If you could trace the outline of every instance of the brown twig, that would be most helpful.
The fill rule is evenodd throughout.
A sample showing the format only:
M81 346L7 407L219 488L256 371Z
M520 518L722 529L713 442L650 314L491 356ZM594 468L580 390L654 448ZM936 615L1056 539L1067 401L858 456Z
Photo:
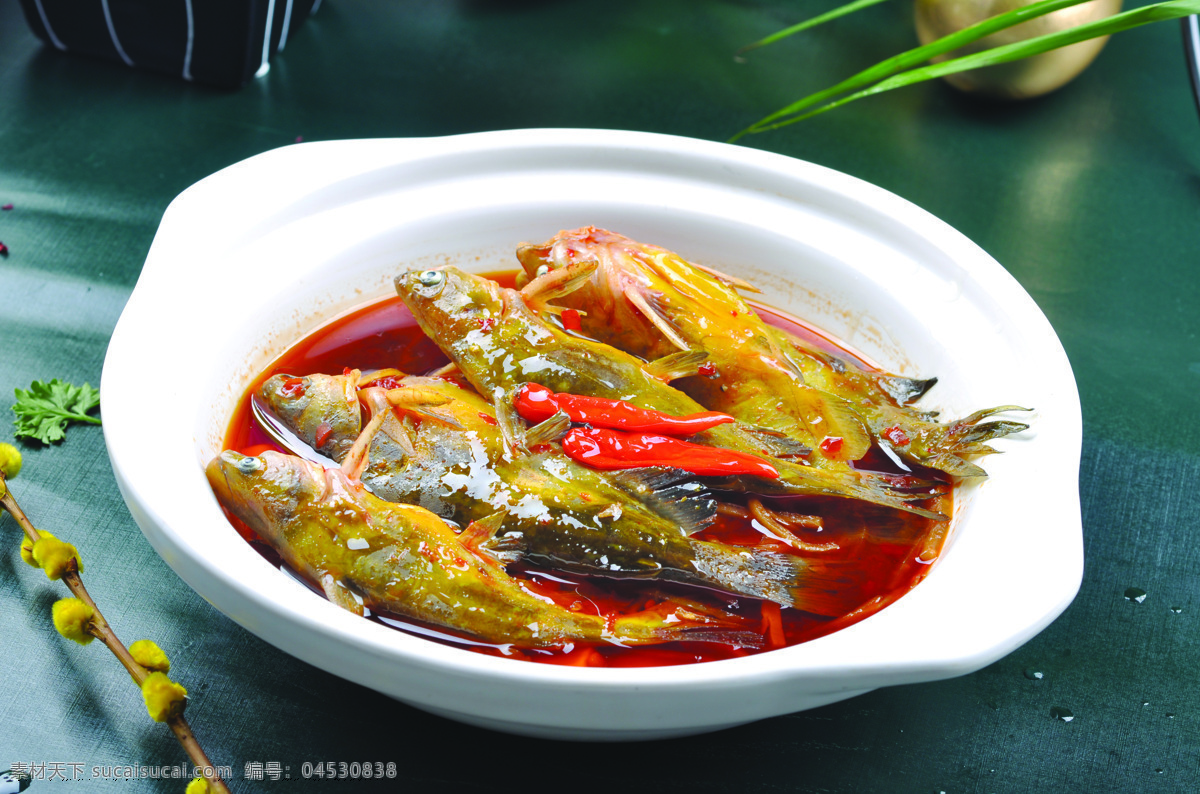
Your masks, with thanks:
M125 668L139 688L150 673L132 657L126 646L120 641L86 589L78 572L76 560L72 559L61 579L72 593L94 610L88 631L105 645ZM200 770L209 783L211 789L218 794L230 794L225 782L216 774L215 768L196 739L183 713L175 713L168 718L166 722L196 768ZM0 503L13 517L33 544L42 537L21 508L4 481L4 475L0 472Z

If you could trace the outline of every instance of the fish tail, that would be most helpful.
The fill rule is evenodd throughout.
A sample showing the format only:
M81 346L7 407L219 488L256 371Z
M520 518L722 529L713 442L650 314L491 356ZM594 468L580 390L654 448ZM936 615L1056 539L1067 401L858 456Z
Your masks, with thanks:
M937 520L947 520L947 516L939 512L928 510L915 504L938 495L941 484L928 481L856 471L840 472L793 465L773 460L780 473L779 481L764 481L778 493L830 496L856 499ZM756 485L755 490L764 491Z
M930 390L938 381L937 376L925 379L917 379L900 376L885 375L876 378L880 388L901 406L906 406L916 401Z
M824 616L839 616L853 610L861 599L861 574L850 562L830 562L779 552L735 547L697 541L693 565L709 583L720 588Z
M988 455L997 452L987 442L1029 429L1028 423L1002 419L984 422L982 420L1000 413L1012 411L1027 412L1033 410L1012 405L1005 405L981 410L940 427L940 437L935 436L924 456L918 459L922 464L958 477L982 477L987 475L981 467L966 460L968 456Z
M635 614L618 617L612 620L608 640L618 644L649 644L675 641L714 642L749 648L761 648L762 638L754 621L684 599L672 597Z

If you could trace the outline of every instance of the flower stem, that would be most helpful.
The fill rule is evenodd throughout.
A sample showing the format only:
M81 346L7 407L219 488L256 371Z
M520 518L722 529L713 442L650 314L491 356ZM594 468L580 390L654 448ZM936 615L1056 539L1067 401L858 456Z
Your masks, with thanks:
M73 594L92 608L94 612L89 632L104 643L127 671L139 688L150 673L135 660L108 623L83 584L75 560L71 560L62 580ZM216 774L214 766L195 737L184 715L179 712L166 720L168 725L194 766L198 768L207 779L212 790L218 794L229 794L229 790L223 780ZM0 503L14 518L31 542L36 543L41 536L20 507L9 488L0 489ZM4 475L0 472L0 481L4 480Z

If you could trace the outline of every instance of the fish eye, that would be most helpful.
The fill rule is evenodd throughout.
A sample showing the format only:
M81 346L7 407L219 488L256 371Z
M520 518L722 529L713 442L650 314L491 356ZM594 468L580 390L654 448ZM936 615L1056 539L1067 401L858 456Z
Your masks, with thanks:
M535 272L535 277L540 277L549 274L549 267L546 263L541 265L539 265Z
M445 277L441 271L431 270L426 270L417 274L416 279L420 284L426 287L435 287L439 285L444 281Z
M264 468L263 462L258 457L242 457L233 464L242 474L252 474Z

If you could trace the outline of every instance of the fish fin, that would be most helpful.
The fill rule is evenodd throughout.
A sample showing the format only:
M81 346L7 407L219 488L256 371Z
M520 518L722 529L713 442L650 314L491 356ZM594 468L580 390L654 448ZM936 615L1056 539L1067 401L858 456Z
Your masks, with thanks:
M861 460L871 448L873 441L870 431L851 403L839 396L808 387L802 387L812 399L812 405L824 421L817 434L842 438L843 442L839 450L828 457L843 461Z
M798 440L779 431L757 426L741 425L741 429L753 435L767 450L772 457L786 458L793 457L804 457L811 454L812 449Z
M386 391L387 402L391 405L405 409L416 407L440 406L452 402L453 398L433 388L418 386L402 386Z
M433 388L420 386L405 386L386 391L386 400L388 405L424 418L428 418L461 431L464 427L452 415L435 410L436 408L453 402L453 398Z
M855 608L861 601L863 574L859 565L852 561L823 561L775 551L737 547L716 543L695 542L696 554L692 564L708 581L724 590L747 595L823 616L839 616Z
M664 382L670 382L677 379L696 375L700 366L708 359L708 352L701 350L686 349L679 352L666 355L651 362L644 366L645 371L653 377Z
M855 561L829 561L806 559L804 563L804 568L801 579L793 589L793 607L799 610L823 616L836 617L846 614L857 608L863 601L862 589L864 575L860 565Z
M399 420L393 415L386 419L380 429L380 434L384 435L396 444L406 458L410 459L416 456L416 450L412 440L412 423L406 416L404 420ZM375 449L374 442L371 449ZM375 438L379 439L379 433Z
M525 444L527 425L525 421L516 411L514 405L514 398L516 389L505 390L500 387L495 388L493 398L493 403L495 418L503 440L506 458L514 452L528 456L529 452Z
M679 596L652 593L651 598L656 596L663 599L639 612L617 617L613 620L611 641L617 644L671 641L714 642L748 648L762 647L762 636L757 630L746 630L754 624L749 619Z
M407 417L402 422L391 409L391 403L385 391L377 387L369 387L361 391L373 417L379 416L383 417L377 426L364 452L364 461L359 470L360 477L370 466L372 452L379 451L382 440L381 435L395 443L405 457L410 458L417 454L411 437L411 425Z
M909 405L925 395L938 381L937 376L926 379L916 379L899 376L882 376L877 378L880 388L901 406Z
M388 377L399 379L406 377L405 373L395 368L384 368L384 369L368 371L360 374L356 381L357 388L364 388L378 381Z
M1001 413L1010 412L1015 412L1030 413L1035 409L1022 407L1015 405L1002 405L977 411L964 418L958 420L953 424L958 425L973 425L977 423L982 419Z
M527 430L525 434L525 447L532 447L560 440L570 429L571 421L568 415L560 410L550 417Z
M460 372L459 368L456 362L452 361L427 373L426 377L435 377L433 378L451 376Z
M732 481L732 485L741 489L776 495L786 494L832 496L861 500L940 521L949 520L947 515L912 504L934 497L937 493L909 494L915 478L853 470L839 471L822 469L777 459L774 463L781 473L778 480L753 479L749 487L739 481Z
M536 277L520 289L521 298L530 303L544 304L551 300L571 294L584 286L599 266L599 262L594 259L576 262L559 269L549 271Z
M1029 429L1029 425L1025 423L1006 420L998 420L979 424L967 424L963 421L951 423L947 436L950 441L955 452L962 455L966 448Z
M644 296L640 291L630 288L626 288L623 293L627 298L651 324L655 326L675 346L684 351L690 351L691 347L679 334L663 314L651 306Z
M1006 405L978 411L963 418L938 427L925 456L917 458L920 463L946 472L957 477L975 477L986 476L983 469L965 460L966 456L991 454L996 451L985 442L1024 431L1030 427L1027 423L1008 420L979 421L996 414L1009 411L1031 411L1018 406Z
M503 511L498 511L488 516L472 522L457 536L460 543L477 556L491 561L502 566L520 559L522 555L521 533L514 533L503 535L498 535L508 514Z
M760 293L761 291L751 283L738 277L729 275L714 268L697 264L693 262L688 262L688 264L724 284L737 290L745 292Z
M423 404L417 407L407 409L409 413L417 415L424 419L431 419L435 422L439 422L448 427L454 428L457 432L464 428L462 423L449 414L446 414L436 408L425 408Z
M450 427L456 430L461 430L465 429L461 423L454 417L448 414L439 411L435 408L417 407L407 409L412 413L426 419L430 419Z
M648 467L610 472L612 482L644 504L650 510L678 526L684 536L690 536L708 527L715 521L717 514L717 502L695 478L694 474L680 469L664 467Z
M963 478L980 477L987 477L986 471L979 466L951 453L942 453L923 461L923 464L947 473L955 477Z
M330 602L359 616L364 616L364 607L361 598L357 598L354 593L343 585L331 574L327 572L320 577L320 583L323 591Z
M341 462L340 470L347 477L353 480L358 480L367 465L367 454L374 436L386 418L393 415L390 409L381 411L376 411L361 432Z

